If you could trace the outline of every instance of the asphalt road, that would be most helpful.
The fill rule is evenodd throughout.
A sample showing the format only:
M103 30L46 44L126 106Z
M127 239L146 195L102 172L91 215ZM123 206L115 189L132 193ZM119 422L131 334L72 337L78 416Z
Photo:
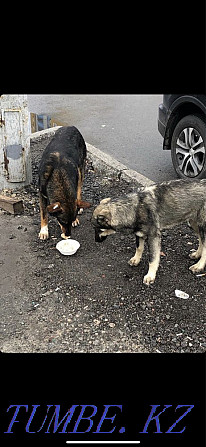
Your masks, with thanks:
M44 113L50 115L58 124L67 125L74 125L79 129L87 143L92 144L106 153L109 154L128 167L137 171L154 181L164 181L176 178L171 159L170 151L163 151L162 146L162 138L157 129L158 110L158 106L162 101L162 95L88 95L28 95L28 103L30 112L40 114Z

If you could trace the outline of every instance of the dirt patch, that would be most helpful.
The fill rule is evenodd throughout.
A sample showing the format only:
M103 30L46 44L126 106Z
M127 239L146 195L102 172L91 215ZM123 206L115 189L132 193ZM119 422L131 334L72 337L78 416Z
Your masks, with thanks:
M66 257L60 254L55 247L59 240L61 231L54 218L49 219L50 239L46 241L39 240L38 235L40 223L37 182L37 171L42 152L48 141L37 140L31 144L33 179L32 185L14 193L18 197L23 198L25 210L24 215L14 217L3 211L0 216L0 241L1 245L0 264L1 278L0 282L1 296L0 306L1 318L0 349L4 352L204 352L206 347L205 324L205 298L206 276L194 276L187 268L194 262L189 259L190 249L197 247L197 239L187 225L163 232L161 261L155 284L149 287L143 285L143 277L148 267L148 255L146 249L139 267L130 267L127 262L135 252L135 237L130 234L117 234L108 238L102 245L94 242L94 232L90 220L94 208L103 197L115 197L123 193L132 192L137 186L113 175L107 175L94 169L90 161L87 165L87 170L83 190L83 199L93 203L93 208L84 211L80 219L81 225L73 230L72 236L80 242L81 246L74 256ZM189 293L189 298L185 300L175 297L175 288Z

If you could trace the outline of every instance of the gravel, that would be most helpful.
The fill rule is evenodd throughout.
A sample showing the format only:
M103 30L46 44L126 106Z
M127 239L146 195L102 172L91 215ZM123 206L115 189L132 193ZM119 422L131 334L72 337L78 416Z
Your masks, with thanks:
M190 229L184 225L163 232L161 261L156 280L152 286L143 286L143 278L148 266L148 254L146 249L139 267L130 267L127 262L135 251L135 236L127 233L109 237L102 245L94 242L94 232L90 220L94 208L103 197L113 197L136 190L136 184L132 182L128 183L116 175L94 169L91 160L88 160L83 190L83 199L92 202L92 208L85 210L80 219L80 226L73 229L72 237L80 242L81 246L75 255L66 257L60 254L56 249L56 243L61 239L59 226L54 218L49 219L50 239L42 242L38 237L40 223L37 178L38 165L43 150L48 141L36 140L31 143L33 183L28 187L12 192L12 196L23 198L24 214L15 217L2 210L0 217L0 240L2 249L0 256L1 282L1 300L0 304L1 318L0 347L2 352L154 352L163 353L204 352L206 345L205 293L206 276L195 276L187 269L194 261L189 259L190 250L197 247L197 239ZM175 296L176 288L190 295L187 300ZM11 195L7 190L3 192Z

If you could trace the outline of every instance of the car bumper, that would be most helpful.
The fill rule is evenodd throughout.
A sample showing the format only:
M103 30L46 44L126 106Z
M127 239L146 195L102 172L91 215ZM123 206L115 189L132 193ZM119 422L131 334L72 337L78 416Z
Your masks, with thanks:
M167 112L165 107L164 104L160 104L159 106L158 113L158 130L159 132L162 136L163 138L165 135L166 128L167 116Z

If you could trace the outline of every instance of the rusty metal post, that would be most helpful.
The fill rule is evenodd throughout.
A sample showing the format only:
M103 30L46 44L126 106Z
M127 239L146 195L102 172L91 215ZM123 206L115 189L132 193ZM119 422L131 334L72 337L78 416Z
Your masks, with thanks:
M0 98L0 189L15 189L30 184L32 180L32 176L30 150L30 136L31 132L30 115L27 103L27 95L1 95Z

